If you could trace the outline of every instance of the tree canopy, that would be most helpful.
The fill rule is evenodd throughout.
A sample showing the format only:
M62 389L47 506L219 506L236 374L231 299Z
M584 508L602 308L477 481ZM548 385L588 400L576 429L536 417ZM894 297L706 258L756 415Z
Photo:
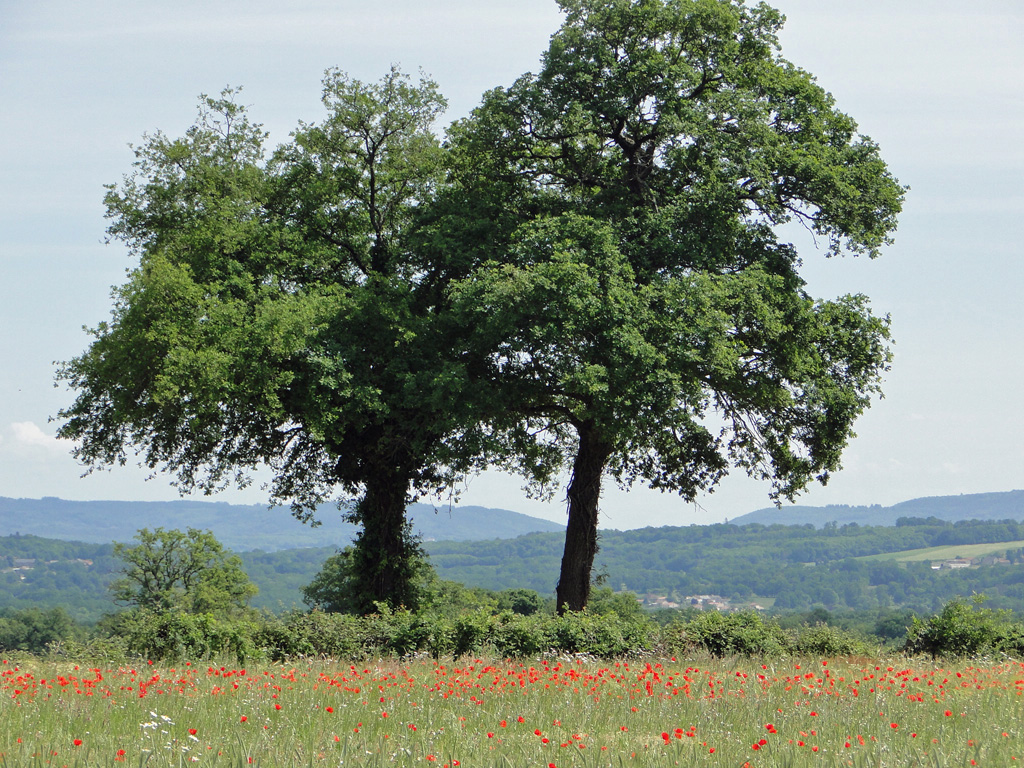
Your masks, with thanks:
M560 608L580 609L588 602L603 478L609 474L624 486L640 481L691 500L736 467L770 483L773 498L791 498L812 481L827 482L890 361L888 318L874 315L865 296L814 299L806 290L796 249L780 238L779 226L796 220L824 241L827 255L877 255L890 240L904 194L872 143L812 76L781 57L777 35L784 18L772 8L736 0L560 0L566 18L534 73L488 93L472 115L452 126L443 145L432 131L445 102L430 79L414 82L396 70L370 86L331 69L324 78L325 119L298 127L289 141L268 155L263 132L228 93L202 101L198 123L180 139L151 135L136 151L135 171L106 195L111 237L131 246L140 263L116 294L113 319L96 327L91 347L57 374L78 392L59 434L80 441L75 454L88 465L124 463L134 448L148 466L174 472L182 488L212 491L266 464L274 472L270 492L304 519L336 492L357 500L349 514L363 526L351 558L364 610L378 601L412 603L415 550L403 513L407 502L489 462L516 468L541 485L568 471L568 526L557 597Z
M777 226L796 219L827 241L827 252L877 255L893 230L904 193L870 142L810 75L780 57L777 36L784 18L765 4L748 7L738 0L564 0L565 23L551 41L538 74L525 74L510 88L490 91L480 108L453 133L455 150L465 154L463 185L506 192L507 200L482 194L466 198L519 215L505 230L504 250L454 289L481 346L489 350L490 376L556 458L549 471L564 467L570 473L566 546L558 588L559 607L582 608L589 595L602 477L609 472L624 486L639 480L690 499L714 486L733 465L772 483L774 498L791 498L815 478L826 483L890 360L888 318L873 315L863 295L818 301L807 294L794 247L779 240Z
M189 613L232 613L245 609L258 590L243 570L240 558L225 551L211 532L190 528L186 531L157 529L139 529L133 544L115 543L114 554L123 561L122 574L109 585L115 601L123 604L159 612L174 610Z
M232 481L245 485L252 470L268 464L272 471L271 497L291 505L298 518L311 520L318 505L339 493L357 500L348 514L363 526L356 546L357 572L367 608L376 600L409 603L414 545L403 515L406 504L419 493L447 486L469 463L474 451L447 452L445 438L458 434L466 446L472 426L465 416L465 376L459 361L449 359L444 326L436 321L434 270L411 246L415 215L440 179L440 142L430 129L445 103L430 79L414 83L396 69L371 86L333 70L324 77L325 120L299 126L289 142L267 156L264 133L235 101L235 91L201 100L198 122L179 140L158 133L136 148L135 172L107 191L110 236L131 246L140 264L114 294L113 319L94 328L91 348L61 368L58 376L78 391L76 402L62 412L61 435L79 440L76 455L89 466L124 463L135 449L147 466L173 472L181 489L211 492Z

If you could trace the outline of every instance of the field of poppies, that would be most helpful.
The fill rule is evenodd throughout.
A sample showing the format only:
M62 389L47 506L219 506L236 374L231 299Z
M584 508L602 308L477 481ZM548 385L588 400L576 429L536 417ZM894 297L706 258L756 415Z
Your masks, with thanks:
M565 657L518 661L475 658L347 663L321 661L242 668L195 663L106 667L27 659L0 662L0 765L116 766L121 764L160 766L190 764L288 766L315 765L362 766L400 765L545 767L592 766L951 766L1009 766L1024 758L1024 664L1014 661L934 663L917 660L716 660L712 658L608 661Z

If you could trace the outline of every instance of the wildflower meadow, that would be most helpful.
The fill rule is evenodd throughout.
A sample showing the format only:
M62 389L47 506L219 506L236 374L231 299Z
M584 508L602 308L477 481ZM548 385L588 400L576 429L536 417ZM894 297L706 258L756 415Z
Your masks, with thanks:
M1014 661L961 662L838 660L662 659L614 661L567 657L521 660L477 658L343 663L323 660L242 668L205 663L96 667L36 659L0 663L0 765L107 766L128 765L401 766L493 766L559 768L594 766L893 766L1011 766L1024 759L1024 664Z

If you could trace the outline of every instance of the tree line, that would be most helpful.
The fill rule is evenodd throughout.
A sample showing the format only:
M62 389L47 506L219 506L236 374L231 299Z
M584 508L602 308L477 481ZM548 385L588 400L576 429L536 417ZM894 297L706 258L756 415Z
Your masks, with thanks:
M729 613L691 608L647 614L632 593L598 588L587 612L565 612L528 589L509 589L496 593L439 579L426 562L416 563L417 611L378 603L372 615L364 615L351 590L355 560L351 547L331 557L302 594L311 611L291 611L279 617L253 611L248 604L257 591L242 569L240 559L226 551L208 531L140 530L133 544L116 543L113 550L121 565L108 590L124 610L106 616L90 631L74 623L63 608L0 609L0 650L161 659L202 659L230 653L243 663L250 658L286 659L303 653L349 658L383 654L403 656L418 652L456 656L491 651L504 656L523 656L549 652L612 656L655 651L771 656L789 653L832 656L870 653L882 640L901 640L904 652L960 656L995 653L1019 656L1024 650L1024 625L1014 622L1010 612L972 606L957 597L945 602L934 616L922 619L910 611L878 610L869 629L870 612L860 611L837 617L823 607L775 621L750 610Z
M877 255L890 240L904 194L873 143L810 74L782 58L778 38L784 17L768 5L731 0L559 0L565 18L534 72L486 93L478 107L439 137L433 130L446 104L436 83L391 69L378 83L363 83L334 68L323 77L323 119L301 125L276 149L231 91L201 99L198 120L181 138L152 134L135 148L134 170L105 197L110 238L126 245L138 263L115 293L112 318L95 326L90 348L58 370L76 397L59 415L61 437L77 441L76 456L89 467L123 464L135 453L145 466L168 472L185 491L247 483L252 469L271 467L270 496L307 520L324 501L337 498L360 529L353 552L363 609L409 603L417 550L403 511L412 498L450 489L468 474L490 465L517 472L538 492L549 492L566 476L568 520L556 589L559 609L582 609L590 595L601 487L610 478L625 488L637 482L693 500L734 468L766 481L772 498L787 498L836 471L856 418L869 404L890 361L888 317L874 315L864 295L819 299L807 293L795 247L779 238L777 225L798 221L818 237L827 254Z
M846 526L718 525L603 532L604 546L598 564L604 587L613 593L655 594L683 604L690 595L718 594L739 605L771 601L771 613L781 616L820 608L831 612L909 610L929 612L956 596L987 593L993 607L1024 611L1024 524L1012 520L952 522L906 519L898 526ZM76 621L91 625L116 608L110 586L121 571L129 544L101 545L54 541L31 536L0 536L0 608L19 610L63 606ZM438 589L455 606L499 605L499 593L526 589L552 611L561 545L558 534L532 534L515 539L472 543L430 542L425 545L427 563L420 563L412 586L419 601L438 603ZM230 573L216 581L252 598L245 603L261 611L279 614L306 606L304 591L318 581L344 595L349 604L334 607L350 611L362 603L351 580L350 559L329 548L240 553ZM1008 564L952 571L934 571L929 562L907 563L856 558L944 544L953 540L964 545L1002 541ZM208 541L208 532L191 540L186 531L172 534L177 545ZM31 570L14 569L16 562L35 558ZM150 545L161 541L153 531L145 533ZM210 549L220 557L233 557L218 546ZM257 595L249 595L246 582L259 586ZM199 601L209 607L218 603L208 595ZM173 591L158 602L174 605Z

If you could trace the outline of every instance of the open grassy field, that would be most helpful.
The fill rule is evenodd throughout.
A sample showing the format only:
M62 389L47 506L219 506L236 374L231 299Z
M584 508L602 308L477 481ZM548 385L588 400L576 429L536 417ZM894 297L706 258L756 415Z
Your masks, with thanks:
M1003 542L963 545L953 545L910 550L865 556L856 559L873 561L892 560L903 562L938 561L950 560L958 557L969 558L976 558L1017 549L1024 547L1024 541Z
M0 667L0 766L226 765L301 766L493 766L557 768L572 766L903 766L1012 766L1024 759L1024 664L1006 661L946 665L922 661L812 660L765 662L747 660L679 659L612 661L555 658L520 661L468 658L436 661L319 662L239 668L206 664L117 666L5 660Z

